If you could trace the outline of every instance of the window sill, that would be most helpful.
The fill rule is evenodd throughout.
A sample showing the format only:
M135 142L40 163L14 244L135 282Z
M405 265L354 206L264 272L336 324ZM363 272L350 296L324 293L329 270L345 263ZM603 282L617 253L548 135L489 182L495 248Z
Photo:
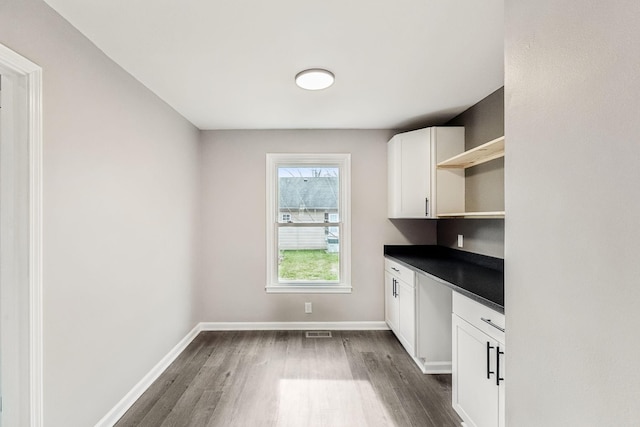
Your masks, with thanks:
M326 294L350 294L353 288L349 285L268 285L265 287L266 293L284 293L288 294L299 293Z

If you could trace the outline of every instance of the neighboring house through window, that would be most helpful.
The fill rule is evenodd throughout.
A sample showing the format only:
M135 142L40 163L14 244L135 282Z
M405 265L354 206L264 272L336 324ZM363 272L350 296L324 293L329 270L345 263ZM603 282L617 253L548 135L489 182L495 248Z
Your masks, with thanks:
M266 292L328 292L343 293L351 291L350 254L350 154L280 154L267 154L267 283Z

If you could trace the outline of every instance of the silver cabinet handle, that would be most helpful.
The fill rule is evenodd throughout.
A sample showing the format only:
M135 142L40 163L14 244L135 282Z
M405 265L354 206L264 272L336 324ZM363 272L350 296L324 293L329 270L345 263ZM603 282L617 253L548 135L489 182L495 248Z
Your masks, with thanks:
M505 329L497 325L491 321L491 319L482 318L481 316L481 320L486 323L495 328L501 331L501 332L505 332Z

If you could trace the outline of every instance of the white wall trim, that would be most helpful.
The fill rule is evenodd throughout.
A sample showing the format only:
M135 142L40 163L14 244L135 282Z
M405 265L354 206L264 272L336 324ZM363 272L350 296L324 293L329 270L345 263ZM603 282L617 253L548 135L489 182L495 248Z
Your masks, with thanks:
M233 331L256 330L389 330L388 325L383 321L345 321L343 322L204 322L200 324L203 331Z
M452 374L452 361L432 362L426 362L420 358L412 357L414 361L419 367L423 374Z
M41 427L43 423L43 386L42 293L43 280L42 275L42 125L42 68L0 43L0 64L16 73L26 80L27 102L27 115L28 173L29 179L28 188L23 188L16 189L18 195L26 191L29 202L29 212L28 261L24 264L28 265L29 313L29 323L28 327L29 341L29 414L31 427ZM22 282L15 285L21 286Z
M348 285L347 286L337 285L339 286L331 285L314 285L311 286L307 285L274 285L266 286L265 289L267 293L300 293L323 294L350 293L352 292L352 287Z
M31 397L31 426L44 426L43 411L43 346L42 342L43 316L43 307L42 294L43 290L42 259L43 244L42 215L42 184L43 180L42 171L42 71L39 67L28 75L29 95L29 133L30 175L30 249L29 270L30 286L30 343L31 353L30 357L31 385L30 389Z
M96 427L109 427L113 426L151 385L187 347L202 330L199 323L175 346L121 399L96 425Z

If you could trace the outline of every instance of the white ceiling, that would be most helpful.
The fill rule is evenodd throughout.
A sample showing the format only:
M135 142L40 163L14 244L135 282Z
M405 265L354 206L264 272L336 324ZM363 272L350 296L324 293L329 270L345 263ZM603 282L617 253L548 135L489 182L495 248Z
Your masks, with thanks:
M459 113L503 85L503 0L103 0L44 0L115 61L200 129L401 128L416 124L437 124ZM335 85L323 91L305 91L295 86L294 77L300 70L318 67L327 68L337 75Z

